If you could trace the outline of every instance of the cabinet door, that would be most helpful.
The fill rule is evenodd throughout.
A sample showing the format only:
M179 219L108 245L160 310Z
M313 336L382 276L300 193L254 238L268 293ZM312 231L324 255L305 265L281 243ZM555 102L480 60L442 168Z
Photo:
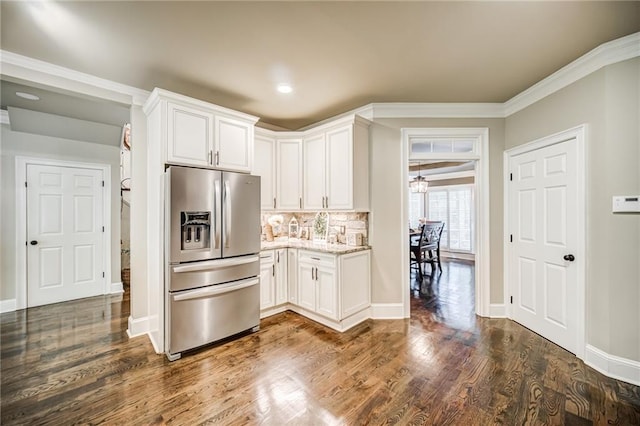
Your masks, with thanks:
M287 249L279 249L274 252L275 256L275 281L274 285L275 289L275 305L280 305L286 303L288 299L287 275Z
M322 266L317 266L317 277L316 282L317 290L316 299L317 297L316 310L317 313L332 319L338 319L337 288L335 269Z
M315 304L316 294L315 267L314 263L310 263L299 261L298 274L298 305L304 308L314 312L316 308Z
M268 258L261 258L260 271L260 310L275 306L274 271L274 266L273 259L270 255Z
M277 185L276 205L279 210L295 211L301 209L302 175L302 140L297 139L293 140L277 140L277 175L276 179Z
M304 140L303 156L304 156L304 180L303 196L304 200L303 205L303 209L314 209L316 210L326 208L324 203L325 197L326 157L325 140L324 133Z
M213 114L193 108L174 103L168 102L168 116L167 161L170 163L182 164L206 167L210 165L211 158L210 153L213 137Z
M243 172L251 172L251 163L253 136L253 125L245 122L224 117L216 116L215 121L215 167L217 168Z
M288 298L289 302L294 304L298 304L298 264L297 249L288 248L287 251L287 264L288 274L287 278L288 284Z
M256 135L254 142L254 157L252 174L257 175L261 177L261 210L271 210L275 209L276 194L275 169L275 159L276 143L275 139L265 137Z
M327 159L327 185L326 192L328 208L333 209L353 209L353 133L352 126L350 125L326 133Z

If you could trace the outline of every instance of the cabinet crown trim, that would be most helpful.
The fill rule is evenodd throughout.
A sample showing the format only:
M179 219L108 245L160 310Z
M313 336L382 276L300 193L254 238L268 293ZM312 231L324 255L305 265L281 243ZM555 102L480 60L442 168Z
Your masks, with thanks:
M255 127L255 134L265 137L281 139L300 139L319 132L329 131L336 127L340 127L346 125L351 124L369 127L373 122L363 117L355 114L352 114L341 118L315 126L296 131L279 131Z
M157 104L162 100L177 102L186 105L209 110L214 114L223 115L243 120L255 124L259 119L259 117L224 107L204 101L193 98L156 87L151 93L151 94L143 106L144 113L148 115L149 112L154 109Z

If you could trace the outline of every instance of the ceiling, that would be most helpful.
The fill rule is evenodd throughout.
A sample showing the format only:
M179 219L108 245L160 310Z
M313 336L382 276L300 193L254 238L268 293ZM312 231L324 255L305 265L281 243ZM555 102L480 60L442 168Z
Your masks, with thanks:
M524 2L451 1L447 2L287 1L283 2L155 1L1 1L0 6L0 46L4 50L146 90L159 87L261 117L262 122L294 130L371 102L504 102L603 43L640 31L640 1L558 2L552 1ZM295 91L287 95L274 90L278 83L290 83Z

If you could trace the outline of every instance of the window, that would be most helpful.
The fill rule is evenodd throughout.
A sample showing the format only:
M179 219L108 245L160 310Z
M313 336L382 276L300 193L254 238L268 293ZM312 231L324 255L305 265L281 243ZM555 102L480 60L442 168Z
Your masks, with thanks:
M419 224L419 218L425 217L424 204L424 194L420 193L413 193L409 190L409 228L418 228Z
M436 220L445 222L445 227L441 239L441 248L453 251L473 252L473 186L469 185L460 185L458 186L440 187L430 188L427 193L427 214L428 220Z

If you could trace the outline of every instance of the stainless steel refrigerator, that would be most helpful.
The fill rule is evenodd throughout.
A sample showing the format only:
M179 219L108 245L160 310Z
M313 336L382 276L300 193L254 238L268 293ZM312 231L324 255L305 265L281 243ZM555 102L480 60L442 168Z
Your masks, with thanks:
M165 278L166 296L166 355L171 360L178 359L183 351L199 347L250 329L257 330L259 326L259 306L260 300L259 277L260 225L260 177L245 174L176 166L170 166L166 171L167 207L165 221L169 238L166 250L167 265Z

